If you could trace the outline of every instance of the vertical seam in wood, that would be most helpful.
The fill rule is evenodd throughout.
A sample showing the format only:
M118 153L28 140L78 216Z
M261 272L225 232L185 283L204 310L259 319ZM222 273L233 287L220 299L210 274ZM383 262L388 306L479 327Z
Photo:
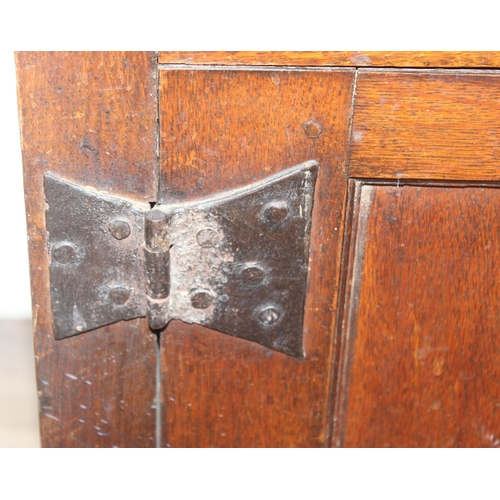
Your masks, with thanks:
M161 448L162 444L162 409L161 386L161 331L157 335L155 346L155 389L156 409L155 417L156 439L155 443L157 448ZM159 91L159 52L156 50L155 55L156 59L155 74L156 90L155 88L156 110L155 124L156 156L155 173L156 195L154 202L158 203L160 192L160 135L160 129L159 118L160 114L159 105L160 100Z
M355 185L350 208L351 214L350 234L346 237L345 260L342 265L345 270L343 285L344 295L343 301L339 303L341 307L341 322L339 322L337 330L339 337L336 392L334 405L336 418L334 422L332 435L335 435L335 447L343 446L345 430L345 409L348 399L352 346L356 335L357 315L359 308L359 299L364 262L365 238L368 222L371 212L363 213L363 206L370 207L374 196L373 186L368 185L361 181L354 181ZM367 195L363 196L363 189L369 189Z
M156 402L156 412L155 416L156 430L156 441L155 443L157 448L162 448L162 409L161 386L161 333L158 333L155 345L155 351L156 363L155 368L156 388L155 386L156 392L155 396Z
M346 274L345 269L348 262L353 234L352 231L357 184L350 179L347 179L347 192L345 201L344 216L343 234L341 246L342 250L340 261L340 267L337 302L337 309L334 320L333 327L333 352L331 360L331 371L329 393L329 399L327 437L327 446L332 447L336 428L337 398L339 390L339 382L341 361L342 343L342 323L345 317L344 310L346 301L345 294L347 289L346 282Z
M359 68L356 68L355 71L354 80L352 89L351 112L349 123L348 140L347 151L346 174L349 178L350 165L351 155L352 131L353 131L354 115L355 101L356 97L357 83Z
M156 199L154 200L157 204L159 198L160 182L160 128L159 119L160 115L159 104L160 100L159 91L159 67L158 63L159 55L159 51L155 52L156 58L155 73L156 91L155 95L156 103L155 101L156 113L155 122L156 128L155 132L156 148L156 158L155 173L156 195Z
M326 434L325 445L332 448L332 444L336 406L334 399L336 395L337 379L339 375L338 369L340 360L339 355L341 341L340 336L339 322L342 318L341 308L344 303L342 288L343 279L342 272L344 268L345 252L349 245L346 245L347 232L351 224L350 220L353 216L348 212L351 205L351 188L348 175L350 160L350 150L354 109L358 69L356 67L352 87L352 93L350 111L350 115L348 125L348 139L345 170L346 174L345 182L346 183L343 220L341 224L341 229L343 232L341 244L340 264L338 272L338 287L337 306L336 313L332 321L331 329L333 330L332 349L330 360L330 366Z

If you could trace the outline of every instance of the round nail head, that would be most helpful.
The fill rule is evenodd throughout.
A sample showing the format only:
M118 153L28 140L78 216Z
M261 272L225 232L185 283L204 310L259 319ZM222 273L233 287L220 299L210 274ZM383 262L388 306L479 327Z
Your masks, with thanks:
M200 230L197 234L196 239L199 245L204 248L210 248L216 246L219 240L219 234L214 230L209 228L205 228Z
M55 260L61 264L69 264L75 262L78 258L78 249L74 244L70 243L62 243L53 249L52 255Z
M322 128L320 124L312 120L310 120L303 124L303 128L305 133L307 137L311 139L315 139L319 137L320 136L322 132Z
M111 301L112 302L117 305L121 305L125 304L128 300L130 296L130 290L122 286L115 286L109 290L108 296Z
M118 240L122 240L126 238L130 235L131 231L130 226L128 222L122 219L115 219L109 223L108 227L111 234L114 238Z
M246 268L242 270L240 276L243 282L249 285L255 285L259 283L264 279L265 275L264 271L258 267L252 266Z
M266 326L270 326L277 322L279 319L280 315L278 311L274 308L272 307L268 307L264 309L258 314L259 321Z
M206 309L212 304L213 300L213 298L209 293L205 292L198 292L191 297L191 302L192 306L196 309Z
M289 214L289 208L285 202L274 202L267 205L264 210L263 215L266 222L272 225L280 224L288 218Z

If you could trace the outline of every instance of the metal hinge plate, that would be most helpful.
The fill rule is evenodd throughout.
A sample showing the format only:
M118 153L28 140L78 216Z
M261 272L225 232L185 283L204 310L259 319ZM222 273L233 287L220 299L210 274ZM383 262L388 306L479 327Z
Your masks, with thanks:
M303 358L302 333L307 281L311 215L318 163L309 161L243 188L187 203L157 206L153 209L67 181L49 172L45 173L45 198L49 206L46 213L50 262L50 285L55 338L63 339L118 321L147 316L152 329L164 328L172 318L198 324L248 340L297 358Z

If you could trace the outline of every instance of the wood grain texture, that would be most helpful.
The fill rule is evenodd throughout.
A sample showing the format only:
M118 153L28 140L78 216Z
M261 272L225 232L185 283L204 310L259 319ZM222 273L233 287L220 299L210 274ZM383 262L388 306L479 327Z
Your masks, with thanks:
M347 153L354 70L299 71L197 70L177 69L160 69L160 198L162 202L191 199L244 185L309 159L318 160L320 167L314 203L309 281L304 330L305 360L297 360L253 343L198 326L173 321L161 336L162 388L164 411L163 446L238 446L242 447L283 446L323 446L326 442L333 335L346 183L345 165ZM315 139L308 138L302 126L311 119L322 127L321 135Z
M404 178L458 180L500 180L500 73L476 72L471 73L451 72L368 71L359 71L356 95L349 174L354 177L375 178Z
M365 186L358 190L354 229L356 233L352 248L345 342L347 348L339 417L341 422L335 442L345 446L500 447L500 361L498 264L500 260L500 221L498 217L500 206L500 190L494 188L468 187Z
M156 196L156 55L152 53L118 53L22 52L17 54L18 93L25 182L36 355L42 438L42 445L48 447L66 447L155 446L155 339L144 320L124 322L56 342L53 335L48 276L48 261L43 188L43 175L46 170L57 173L67 179L139 201L153 200Z
M160 52L158 61L162 64L200 64L223 65L251 65L274 66L335 66L358 67L413 67L436 68L500 68L500 52L486 51L469 51L455 52L435 51L419 52L413 51L401 52L379 51L295 52L253 52L249 51L221 52Z

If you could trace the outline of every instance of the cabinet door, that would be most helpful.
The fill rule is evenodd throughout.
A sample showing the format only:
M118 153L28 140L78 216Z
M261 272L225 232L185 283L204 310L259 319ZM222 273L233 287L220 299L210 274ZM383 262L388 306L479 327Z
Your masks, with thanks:
M332 353L346 187L345 172L354 70L321 70L236 68L174 67L160 67L160 202L191 200L222 190L242 186L307 160L314 159L320 164L315 192L310 250L308 288L305 306L304 335L305 358L299 360L259 345L195 325L173 322L161 335L162 445L168 446L322 446L326 444L329 415ZM249 232L255 222L248 218Z
M348 446L500 446L500 290L497 270L500 260L500 189L484 187L453 187L378 185L357 183L355 195L355 227L349 283L349 299L346 320L345 389L342 400L342 423L341 444Z
M367 72L359 74L354 115L350 172L352 176L349 214L351 218L346 244L345 304L334 444L348 446L500 446L500 352L499 319L500 291L497 268L500 261L499 190L498 121L500 117L500 82L497 74L456 72Z

